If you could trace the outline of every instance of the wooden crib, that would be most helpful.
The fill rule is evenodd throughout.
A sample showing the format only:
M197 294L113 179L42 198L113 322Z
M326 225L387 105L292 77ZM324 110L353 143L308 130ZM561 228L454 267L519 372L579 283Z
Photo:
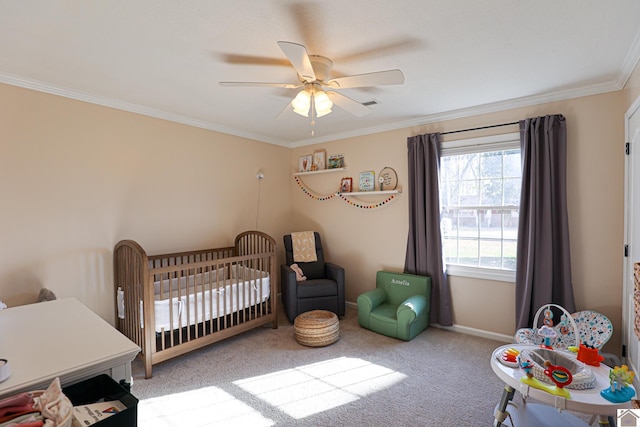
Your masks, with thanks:
M120 241L114 248L114 280L116 291L116 326L126 336L140 346L145 368L145 378L152 377L152 365L271 322L273 329L277 328L277 265L275 240L267 234L257 231L246 231L236 237L235 246L168 254L149 256L139 244L131 240Z

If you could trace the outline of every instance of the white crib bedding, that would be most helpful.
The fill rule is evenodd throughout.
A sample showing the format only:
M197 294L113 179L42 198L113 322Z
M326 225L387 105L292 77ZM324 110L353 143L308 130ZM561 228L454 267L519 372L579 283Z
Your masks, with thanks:
M236 312L266 301L270 295L270 281L269 272L233 265L231 269L231 278L227 277L229 269L224 269L154 282L154 304L155 332L161 332L196 324ZM140 305L141 323L143 318L142 300Z

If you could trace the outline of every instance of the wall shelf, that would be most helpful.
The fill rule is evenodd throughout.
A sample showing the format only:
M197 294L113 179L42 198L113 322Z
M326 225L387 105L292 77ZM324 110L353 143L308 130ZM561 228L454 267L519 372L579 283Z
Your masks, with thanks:
M373 209L381 207L393 201L402 191L401 189L377 191L336 192L323 195L318 195L306 187L301 178L302 176L327 173L343 171L347 169L346 166L342 168L336 168L305 172L299 172L293 173L293 177L300 188L306 195L317 201L324 201L336 198L340 199L351 206L363 209ZM356 198L361 196L384 196L379 200L368 204L359 203Z
M372 191L350 192L341 192L337 194L339 194L343 196L365 196L382 195L397 194L402 192L399 188L394 190Z
M348 168L344 167L342 168L336 168L324 169L315 171L303 172L297 172L292 175L294 176L299 176L310 175L328 173L340 171L344 171Z

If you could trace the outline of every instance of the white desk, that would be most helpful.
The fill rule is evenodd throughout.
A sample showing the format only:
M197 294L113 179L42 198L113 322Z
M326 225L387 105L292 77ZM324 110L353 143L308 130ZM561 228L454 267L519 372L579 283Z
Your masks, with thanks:
M599 367L590 366L596 377L596 386L592 389L583 390L567 389L571 395L569 399L553 395L542 390L530 387L519 380L526 375L522 369L509 367L501 363L496 356L501 354L505 349L514 348L518 350L535 347L528 345L508 344L495 349L491 357L491 367L495 374L506 384L501 402L496 410L503 412L517 389L525 398L531 398L543 404L552 406L559 410L569 410L589 414L600 417L600 424L606 424L609 416L615 419L617 409L633 408L631 401L618 404L613 403L601 397L600 390L610 387L609 374L610 368L602 363ZM503 425L497 418L494 422L494 426Z
M0 398L24 391L46 389L55 377L59 377L63 387L100 374L106 373L118 382L122 379L131 382L131 362L140 350L138 346L73 297L0 310L0 358L7 359L12 373L8 379L0 383Z

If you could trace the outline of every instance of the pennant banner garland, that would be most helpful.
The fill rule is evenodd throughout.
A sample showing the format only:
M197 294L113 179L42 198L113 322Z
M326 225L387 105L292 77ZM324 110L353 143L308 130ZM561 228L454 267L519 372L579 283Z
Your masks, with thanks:
M302 191L308 196L313 199L317 201L323 201L332 199L337 196L348 204L355 207L363 209L373 209L381 207L389 203L395 199L395 194L393 194L388 197L383 201L378 202L371 204L364 204L356 202L350 197L344 195L344 193L332 193L328 195L323 196L317 195L308 189L300 179L296 176L294 176L296 182Z
M335 193L325 196L319 196L315 194L305 187L301 180L296 176L294 176L295 179L298 185L303 192L310 197L315 200L320 201L329 200L337 196Z

